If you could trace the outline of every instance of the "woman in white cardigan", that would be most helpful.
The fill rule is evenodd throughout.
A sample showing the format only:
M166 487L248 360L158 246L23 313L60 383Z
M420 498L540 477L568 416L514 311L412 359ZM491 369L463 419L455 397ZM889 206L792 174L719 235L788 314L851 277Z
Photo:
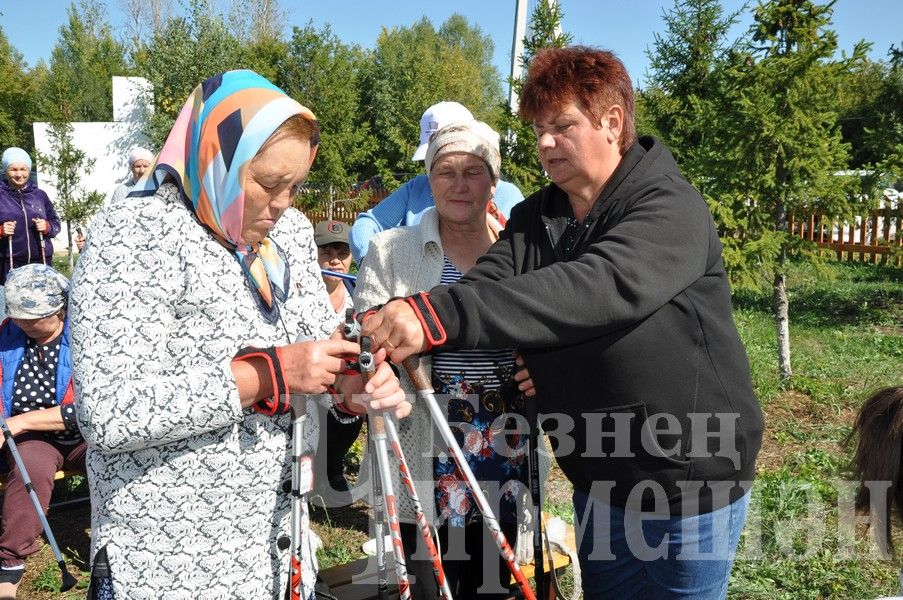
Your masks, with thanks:
M449 125L432 135L426 157L426 168L436 207L427 211L418 226L391 229L374 236L359 275L355 296L355 308L362 310L387 301L391 297L409 295L442 283L452 283L465 274L497 239L501 225L486 212L499 178L498 134L481 121L467 121ZM522 391L530 386L525 372L518 371L512 351L470 351L450 351L432 356L431 369L433 385L441 402L447 402L448 417L470 465L497 509L506 536L513 541L516 528L516 501L527 480L524 436L518 434L515 415L524 407ZM445 571L454 597L505 598L510 575L504 562L500 560L494 544L484 533L480 515L457 467L434 434L426 407L415 407L410 418L400 424L401 442L428 518L437 524ZM430 563L422 549L411 559L420 543L410 504L401 501L402 533L409 572L416 576L411 589L414 598L432 598L438 595ZM402 384L411 390L410 382L403 378Z

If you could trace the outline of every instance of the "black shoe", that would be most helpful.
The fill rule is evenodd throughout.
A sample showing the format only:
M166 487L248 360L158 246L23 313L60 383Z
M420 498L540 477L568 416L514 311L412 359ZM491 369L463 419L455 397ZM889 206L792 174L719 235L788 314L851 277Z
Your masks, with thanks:
M21 568L16 568L10 569L4 568L0 568L0 583L9 583L15 585L21 581L24 573L24 564Z

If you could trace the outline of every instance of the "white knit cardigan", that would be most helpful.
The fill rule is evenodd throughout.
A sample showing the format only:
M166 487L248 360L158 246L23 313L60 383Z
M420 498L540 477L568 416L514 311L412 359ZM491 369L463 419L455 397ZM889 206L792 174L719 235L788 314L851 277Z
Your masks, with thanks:
M410 295L420 291L427 291L440 283L443 266L444 253L439 232L438 211L431 207L423 215L419 225L393 228L382 232L373 237L359 273L354 296L355 310L361 311L384 302L392 297ZM428 410L414 402L414 407L409 417L399 422L399 436L425 515L430 522L436 523L433 469L432 457L448 450L434 438ZM414 511L406 490L402 490L397 469L393 469L395 490L399 499L399 516L406 521L414 521ZM402 372L401 385L413 399L414 387L406 374ZM360 470L362 481L370 481L369 459L365 457ZM487 214L489 228L497 235L503 229L496 219ZM428 356L423 362L429 374L431 366Z
M105 546L117 599L281 599L287 586L289 553L277 541L289 533L289 496L282 487L291 477L289 415L265 416L241 407L230 362L241 347L284 345L302 332L313 339L325 339L337 324L318 268L311 223L294 208L282 215L270 237L284 250L292 281L279 323L267 323L256 306L249 283L233 253L215 241L183 204L174 186L165 183L152 198L125 199L111 205L95 220L72 281L71 304L74 375L79 426L88 444L87 464L92 504L92 555ZM317 564L311 543L302 544L303 598L312 594ZM311 416L303 439L307 453L317 448L317 417Z

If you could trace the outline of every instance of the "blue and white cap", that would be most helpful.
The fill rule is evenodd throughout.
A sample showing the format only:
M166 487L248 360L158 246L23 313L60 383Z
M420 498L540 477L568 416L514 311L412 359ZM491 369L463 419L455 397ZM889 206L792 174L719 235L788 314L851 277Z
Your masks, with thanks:
M54 314L65 306L69 290L69 280L50 266L39 264L29 264L10 271L7 276L5 287L6 313L9 317L19 319L36 319L46 317Z

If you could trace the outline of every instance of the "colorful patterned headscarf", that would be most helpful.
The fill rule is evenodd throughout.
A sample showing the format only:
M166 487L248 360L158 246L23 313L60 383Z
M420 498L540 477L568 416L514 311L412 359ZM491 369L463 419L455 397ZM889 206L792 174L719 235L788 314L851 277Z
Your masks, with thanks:
M288 267L278 246L267 238L257 244L245 244L241 237L245 198L243 184L245 171L266 141L288 118L299 114L315 122L315 115L259 74L249 70L235 70L211 77L196 87L185 103L153 167L129 195L134 196L153 195L169 174L176 182L186 204L219 242L234 252L245 273L257 291L257 302L265 317L273 323L279 318L279 305L287 296L289 281Z

